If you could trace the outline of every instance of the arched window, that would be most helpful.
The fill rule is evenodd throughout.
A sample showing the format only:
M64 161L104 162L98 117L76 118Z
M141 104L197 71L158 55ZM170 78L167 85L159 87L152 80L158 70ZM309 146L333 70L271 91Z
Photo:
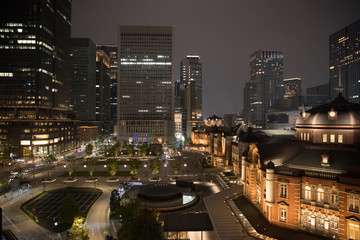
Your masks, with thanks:
M311 187L309 186L305 186L305 199L307 200L311 200L312 196L311 195Z
M330 202L332 205L338 205L338 192L336 191L332 191L331 193Z
M322 188L318 188L317 193L317 201L320 202L324 202L324 189Z

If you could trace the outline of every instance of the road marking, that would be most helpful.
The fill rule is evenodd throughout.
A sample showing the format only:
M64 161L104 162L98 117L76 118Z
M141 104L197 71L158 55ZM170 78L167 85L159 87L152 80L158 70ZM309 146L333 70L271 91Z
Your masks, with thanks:
M19 228L13 223L7 215L3 212L3 214L14 227L20 232L21 232Z

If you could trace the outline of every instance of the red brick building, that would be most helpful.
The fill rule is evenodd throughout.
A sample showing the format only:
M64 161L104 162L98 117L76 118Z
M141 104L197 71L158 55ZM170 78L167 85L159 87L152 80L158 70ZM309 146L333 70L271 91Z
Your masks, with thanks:
M269 222L282 227L306 231L334 239L360 239L360 153L360 104L347 102L340 94L333 102L302 112L297 121L296 128L296 136L292 138L279 136L271 137L257 133L253 133L245 128L238 132L238 149L237 153L241 158L235 172L241 172L241 179L244 186L244 194L262 213Z

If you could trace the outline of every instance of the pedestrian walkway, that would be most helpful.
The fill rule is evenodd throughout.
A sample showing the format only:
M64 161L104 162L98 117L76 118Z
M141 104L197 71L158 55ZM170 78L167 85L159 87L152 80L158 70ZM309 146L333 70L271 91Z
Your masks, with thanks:
M310 233L302 231L297 231L290 229L277 226L270 224L256 207L249 201L243 196L240 196L232 200L235 204L244 215L256 231L258 233L262 235L281 240L286 240L290 239L295 240L313 240L330 239L325 237L320 236Z
M242 194L242 186L233 187L212 195L208 196L203 199L208 210L209 215L214 227L216 233L217 239L222 240L233 240L244 239L242 240L253 239L247 233L227 204L226 199L232 198L239 194Z

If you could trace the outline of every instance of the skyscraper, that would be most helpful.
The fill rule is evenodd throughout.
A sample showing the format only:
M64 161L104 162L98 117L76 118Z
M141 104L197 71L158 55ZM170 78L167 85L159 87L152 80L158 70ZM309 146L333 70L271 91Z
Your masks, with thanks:
M285 101L288 101L284 104L288 105L285 107L288 109L297 109L299 106L301 102L302 89L301 86L301 78L289 78L283 80L284 84L284 97Z
M95 109L95 98L96 92L95 88L96 82L96 45L91 39L87 38L71 38L71 48L70 61L71 65L70 69L71 95L71 104L70 106L75 119L84 120L96 120Z
M103 45L97 45L97 49L102 49L110 59L110 116L113 123L116 123L117 119L117 81L118 61L117 56L118 46L115 44L107 44Z
M258 128L265 128L266 111L269 109L276 109L280 108L280 104L283 99L284 94L283 81L283 51L272 51L256 50L250 57L250 104L249 104L251 116L248 116L248 125Z
M202 65L200 61L200 57L195 55L189 55L181 61L180 72L180 82L183 86L183 100L181 101L183 105L182 108L183 116L185 116L184 122L186 122L186 128L183 130L186 135L186 137L190 138L192 128L203 124L202 111Z
M329 81L330 89L330 99L334 99L338 94L337 88L339 87L339 81L341 81L342 88L344 89L343 96L351 102L360 103L360 48L359 44L360 34L360 20L355 22L329 36L329 58L330 56L329 64L330 70L329 68L330 77ZM341 79L339 76L340 73Z
M69 66L71 19L71 0L56 1L36 0L30 1L4 0L0 9L0 151L7 147L10 152L14 151L18 156L27 156L31 154L51 154L58 153L72 149L77 146L77 129L75 123L67 119L69 107Z
M172 141L174 136L174 126L173 122L174 114L174 82L173 77L174 35L173 28L164 26L119 26L118 33L118 75L118 84L117 127L118 139L128 140L131 142L147 142L151 143L156 142L162 143L166 141Z
M11 117L29 119L42 119L52 117L65 117L69 107L68 96L69 98L68 87L69 53L71 26L71 2L67 0L65 1L53 1L37 0L31 1L7 0L2 2L0 13L1 28L0 49L0 106L1 116L6 118Z
M96 53L96 113L96 120L105 121L110 121L110 59L103 50L97 50Z

